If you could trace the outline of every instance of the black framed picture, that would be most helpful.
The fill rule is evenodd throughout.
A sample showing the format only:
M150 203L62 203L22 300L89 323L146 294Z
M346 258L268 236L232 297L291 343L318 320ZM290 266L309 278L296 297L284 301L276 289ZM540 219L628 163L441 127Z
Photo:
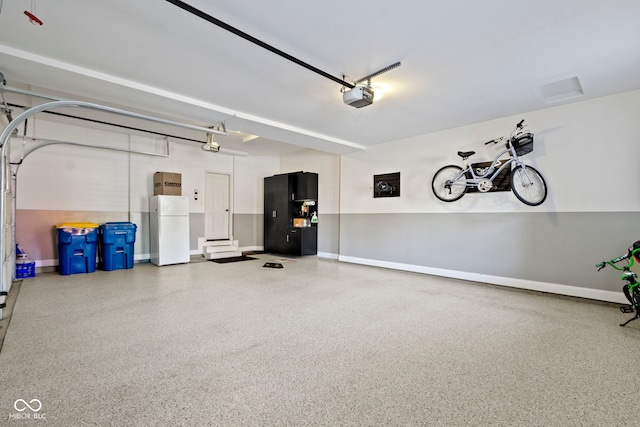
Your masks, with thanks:
M386 197L400 197L400 172L395 173L384 174L378 175L374 175L373 184L373 198Z

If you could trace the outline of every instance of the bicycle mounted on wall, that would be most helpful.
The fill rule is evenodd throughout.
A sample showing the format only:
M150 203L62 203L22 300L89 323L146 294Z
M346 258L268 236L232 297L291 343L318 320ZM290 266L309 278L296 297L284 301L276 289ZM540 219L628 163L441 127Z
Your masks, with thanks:
M507 167L512 167L510 175L510 189L522 203L532 206L540 205L545 201L547 194L546 182L540 173L532 167L525 164L520 157L533 151L533 133L526 128L522 119L508 138L502 137L486 142L485 145L506 141L505 149L497 155L488 167L474 169L474 166L467 159L474 155L476 151L459 151L458 155L464 160L468 161L465 169L457 165L448 165L443 167L436 172L432 181L432 190L438 199L445 202L452 202L458 200L472 188L482 193L497 189L496 183L499 177L504 176ZM500 160L500 157L508 153L510 157L508 160Z
M624 327L630 322L640 318L640 283L636 281L638 275L630 270L636 260L640 263L640 241L636 241L633 245L629 247L626 254L613 259L609 261L604 261L596 265L599 271L608 265L612 266L615 269L622 272L621 280L628 282L623 287L623 292L630 304L619 308L624 313L635 313L635 316L620 325ZM629 258L629 263L621 268L614 264Z

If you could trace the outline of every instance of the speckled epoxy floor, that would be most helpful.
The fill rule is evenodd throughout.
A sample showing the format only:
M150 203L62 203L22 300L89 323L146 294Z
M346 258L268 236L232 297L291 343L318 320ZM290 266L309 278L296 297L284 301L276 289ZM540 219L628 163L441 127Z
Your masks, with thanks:
M66 276L48 273L23 281L0 357L0 423L26 423L67 426L94 425L334 426L553 425L632 425L638 421L634 406L640 374L637 357L640 346L640 321L623 329L617 325L626 317L614 306L307 257L283 261L284 269L262 268L264 262L282 258L262 253L257 260L226 264L204 262L162 267L139 263L134 269ZM41 402L41 410L33 412L17 399Z

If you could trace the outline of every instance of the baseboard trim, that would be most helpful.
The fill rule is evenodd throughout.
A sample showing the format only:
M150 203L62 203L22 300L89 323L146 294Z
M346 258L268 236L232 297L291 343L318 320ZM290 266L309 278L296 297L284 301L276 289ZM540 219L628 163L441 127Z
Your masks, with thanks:
M338 254L333 253L321 252L317 252L317 257L330 259L337 260L338 260L339 256Z
M262 246L243 246L245 247L240 247L239 246L238 251L247 252L254 251L259 252L264 251L264 247Z
M466 280L476 282L492 284L509 287L583 298L624 304L628 303L622 292L618 292L572 286L568 285L535 281L474 273L442 269L409 264L391 262L338 255L338 261L373 266L451 278Z
M46 259L44 260L35 260L36 268L47 267L56 267L60 264L58 259ZM134 263L140 263L149 262L150 258L150 254L134 254ZM99 264L99 260L96 260L97 265ZM192 251L191 250L192 254L198 254Z
M49 259L45 260L35 260L35 264L37 268L40 267L54 267L59 265L58 259Z
M406 271L484 283L556 294L624 304L628 303L622 292L593 289L553 283L543 282L466 272L428 267L410 264L399 263L353 257L324 252L318 252L317 257L331 259L345 262ZM58 259L35 260L37 268L58 266ZM264 251L264 246L246 246L238 249L244 251ZM144 262L150 259L150 254L136 254L133 261ZM191 252L192 256L202 254L196 250Z

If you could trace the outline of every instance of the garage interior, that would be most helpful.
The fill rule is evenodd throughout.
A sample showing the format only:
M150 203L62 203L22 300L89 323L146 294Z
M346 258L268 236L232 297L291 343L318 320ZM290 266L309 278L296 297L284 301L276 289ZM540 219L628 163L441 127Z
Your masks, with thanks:
M625 398L640 377L640 369L629 363L638 345L640 321L619 327L629 316L618 309L626 302L619 273L610 268L598 272L595 264L624 254L638 237L640 128L640 6L622 1L505 2L396 2L390 7L364 2L307 4L297 2L117 1L101 4L71 0L44 2L0 2L0 130L2 134L2 289L0 371L0 419L45 421L52 425L137 425L160 424L254 425L620 425L636 421ZM457 151L475 151L473 161L489 161L503 148L483 143L508 134L523 118L535 136L533 151L522 158L543 174L549 196L540 206L526 206L509 191L471 193L451 204L437 199L430 188L433 175L445 164L463 165ZM302 171L317 174L317 255L297 256L265 251L265 178ZM110 223L135 223L134 268L60 275L55 226L64 223ZM181 174L181 195L188 200L188 263L156 266L151 261L153 175L160 171ZM223 241L255 259L221 264L206 259L209 243ZM210 223L214 182L224 182L227 214L221 230ZM36 277L16 279L16 242L35 263ZM379 197L379 176L393 177L394 197ZM375 93L372 100L360 100L352 90Z

